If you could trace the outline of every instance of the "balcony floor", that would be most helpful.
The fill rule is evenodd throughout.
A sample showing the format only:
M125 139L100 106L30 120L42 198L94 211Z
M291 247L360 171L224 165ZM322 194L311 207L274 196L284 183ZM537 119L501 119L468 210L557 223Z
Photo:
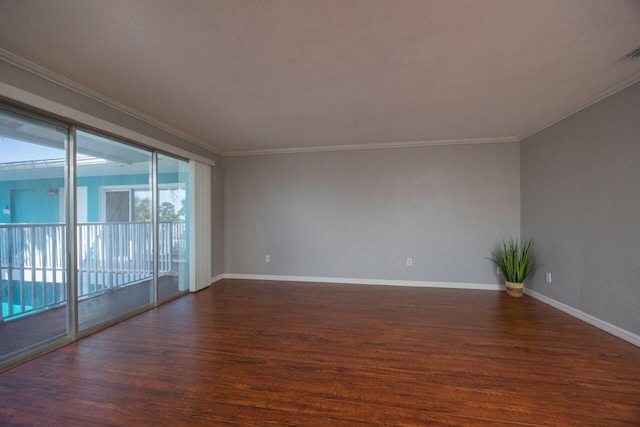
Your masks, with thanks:
M22 318L6 322L0 322L0 355L5 355L51 338L62 336L66 333L66 305ZM94 325L130 312L149 303L151 281L144 281L139 283L105 292L98 296L78 302L79 324L81 330L90 328ZM167 275L159 278L159 295L165 296L179 293L178 276Z

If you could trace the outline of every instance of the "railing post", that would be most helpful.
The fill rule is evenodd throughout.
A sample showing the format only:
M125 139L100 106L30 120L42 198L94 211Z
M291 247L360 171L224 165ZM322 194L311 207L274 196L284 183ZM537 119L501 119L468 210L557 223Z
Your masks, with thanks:
M13 303L14 299L13 284L13 269L14 261L13 263L14 240L14 228L11 228L8 233L8 273L8 302L7 300L8 308L8 317L13 316Z
M36 250L37 241L36 230L37 230L35 226L29 227L30 232L29 247L30 261L31 291L31 305L30 303L31 308L34 308L36 304L35 298L36 294ZM26 311L26 298L23 302L23 312Z
M20 293L19 291L20 298L20 302L21 312L24 312L25 306L24 302L26 297L25 289L25 266L26 260L24 248L25 246L25 238L26 230L23 228L21 228L20 239L20 267L19 281L20 285Z
M174 230L175 224L176 223L172 222L168 224L169 231L168 236L168 246L167 244L168 252L168 260L167 270L169 271L173 271L173 263L174 241Z

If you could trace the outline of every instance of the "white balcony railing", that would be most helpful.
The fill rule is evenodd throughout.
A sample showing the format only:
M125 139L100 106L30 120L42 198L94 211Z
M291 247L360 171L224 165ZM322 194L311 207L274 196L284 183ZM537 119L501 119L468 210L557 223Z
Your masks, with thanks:
M66 259L66 226L62 224L0 224L0 276L2 309L0 319L7 320L65 304L67 276ZM84 223L78 225L77 234L78 260L78 297L84 299L101 294L106 290L125 286L151 279L153 275L153 227L151 223ZM159 275L177 270L177 263L185 261L187 243L186 226L183 222L163 222L159 223L158 265Z

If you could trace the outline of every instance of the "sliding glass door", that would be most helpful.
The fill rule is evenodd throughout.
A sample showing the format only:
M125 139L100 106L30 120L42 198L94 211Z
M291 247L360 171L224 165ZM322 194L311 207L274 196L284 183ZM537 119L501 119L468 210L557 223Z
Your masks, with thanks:
M154 302L154 249L152 152L84 131L78 131L76 135L76 186L78 194L83 193L87 196L77 197L77 258L78 320L79 330L83 331L148 306Z
M7 109L0 110L0 369L99 329L189 290L189 162L145 149L95 133ZM66 206L74 206L75 210L67 211Z
M67 287L65 193L65 163L68 128L7 111L0 110L0 362L30 347L67 334Z

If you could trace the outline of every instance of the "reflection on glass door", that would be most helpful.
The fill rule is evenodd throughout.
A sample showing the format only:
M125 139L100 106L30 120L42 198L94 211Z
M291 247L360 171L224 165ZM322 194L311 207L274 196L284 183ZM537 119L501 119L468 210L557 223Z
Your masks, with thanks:
M68 134L68 129L0 109L0 350L0 361L25 348L66 334L67 308L66 239L64 201L65 188L64 169L66 155L65 145Z
M158 246L158 299L161 301L188 290L189 286L189 253L188 230L187 226L189 214L188 192L189 172L189 166L188 162L159 154L158 159Z
M137 198L135 194L152 193L152 156L151 152L83 131L77 131L77 186L87 188L86 207L78 205L78 211L85 209L87 213L86 222L78 222L77 229L78 296L78 322L80 331L122 316L151 304L154 269L152 202Z
M105 212L106 222L130 222L130 190L112 190L105 192Z

